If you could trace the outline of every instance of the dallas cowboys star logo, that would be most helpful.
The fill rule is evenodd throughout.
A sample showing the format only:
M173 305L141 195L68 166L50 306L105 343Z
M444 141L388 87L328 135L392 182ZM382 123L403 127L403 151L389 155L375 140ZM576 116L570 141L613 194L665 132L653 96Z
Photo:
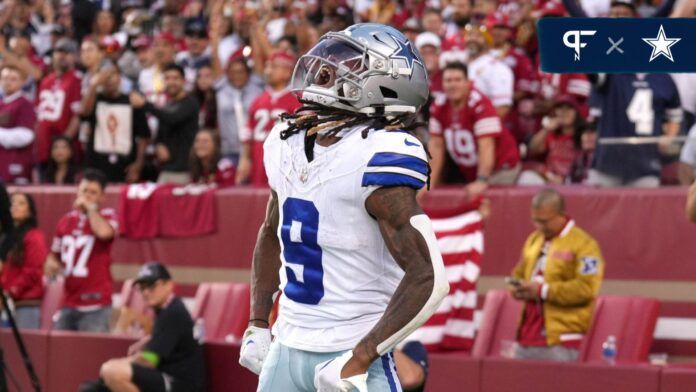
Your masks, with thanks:
M408 66L408 68L412 74L413 68L413 62L421 63L417 56L413 51L410 41L404 42L396 38L392 37L399 47L396 50L392 56L394 58L401 58L405 60Z
M643 38L643 41L652 46L652 52L650 57L649 62L651 62L660 55L664 56L671 61L674 62L670 47L674 45L682 39L680 38L667 38L665 34L664 29L661 24L656 38Z

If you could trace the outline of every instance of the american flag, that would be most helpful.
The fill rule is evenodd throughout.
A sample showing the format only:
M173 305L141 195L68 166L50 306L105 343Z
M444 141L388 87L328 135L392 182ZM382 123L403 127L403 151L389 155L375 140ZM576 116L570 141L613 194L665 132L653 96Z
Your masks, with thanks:
M477 302L477 296L476 285L480 272L481 259L483 254L483 222L481 214L476 210L446 218L432 219L432 223L443 259L450 288L450 293L444 300L436 312L425 324L413 333L407 340L417 340L424 344L429 351L470 350L473 344L475 332L474 318Z

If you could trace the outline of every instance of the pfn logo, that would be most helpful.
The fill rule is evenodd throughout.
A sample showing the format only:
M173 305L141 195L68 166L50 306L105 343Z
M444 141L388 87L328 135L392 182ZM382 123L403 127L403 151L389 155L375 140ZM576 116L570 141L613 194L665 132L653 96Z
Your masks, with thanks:
M596 30L572 30L566 32L563 37L563 42L565 46L574 49L575 53L574 60L579 62L580 58L580 50L588 45L586 42L581 42L581 36L593 36L596 32Z

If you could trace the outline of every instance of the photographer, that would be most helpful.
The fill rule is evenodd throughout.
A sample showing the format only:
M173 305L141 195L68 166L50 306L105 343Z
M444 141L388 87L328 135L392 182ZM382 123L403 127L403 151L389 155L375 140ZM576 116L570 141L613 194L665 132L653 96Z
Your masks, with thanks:
M7 297L11 298L14 303L15 310L14 315L16 326L21 329L27 328L36 329L40 328L40 308L44 290L42 281L43 271L43 263L48 253L44 235L38 227L36 206L30 195L18 191L11 196L11 215L14 222L15 231L10 251L5 261L0 264L1 269L0 282Z

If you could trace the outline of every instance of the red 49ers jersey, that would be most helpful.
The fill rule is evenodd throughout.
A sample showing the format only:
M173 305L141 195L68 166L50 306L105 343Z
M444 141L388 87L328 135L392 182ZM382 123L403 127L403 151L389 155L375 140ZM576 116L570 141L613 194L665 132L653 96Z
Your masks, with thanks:
M502 125L490 100L478 90L472 87L465 103L461 109L456 110L444 97L436 100L431 104L429 129L431 137L443 137L448 153L459 167L467 182L475 181L477 175L478 159L477 142L478 138L491 137L495 138L495 164L494 171L505 168L513 168L519 161L519 156L514 138Z
M59 77L55 73L51 73L41 81L38 92L37 109L37 136L36 141L37 157L40 162L48 161L50 145L54 137L61 135L65 132L73 116L78 113L80 107L81 93L81 80L74 71L69 71Z
M113 288L113 283L110 269L111 263L111 249L113 240L103 241L96 238L92 232L87 216L77 211L71 211L59 220L51 248L51 252L57 255L64 266L65 282L65 293L63 306L75 308L89 306L106 306L111 304L111 296ZM114 209L102 209L100 213L118 233L118 224Z
M247 128L240 133L240 141L243 143L250 143L251 147L252 165L250 177L251 184L257 186L267 186L268 182L263 163L263 144L271 130L282 113L291 113L301 106L295 95L286 89L277 92L267 89L264 93L254 100L249 109L249 119L247 123Z

